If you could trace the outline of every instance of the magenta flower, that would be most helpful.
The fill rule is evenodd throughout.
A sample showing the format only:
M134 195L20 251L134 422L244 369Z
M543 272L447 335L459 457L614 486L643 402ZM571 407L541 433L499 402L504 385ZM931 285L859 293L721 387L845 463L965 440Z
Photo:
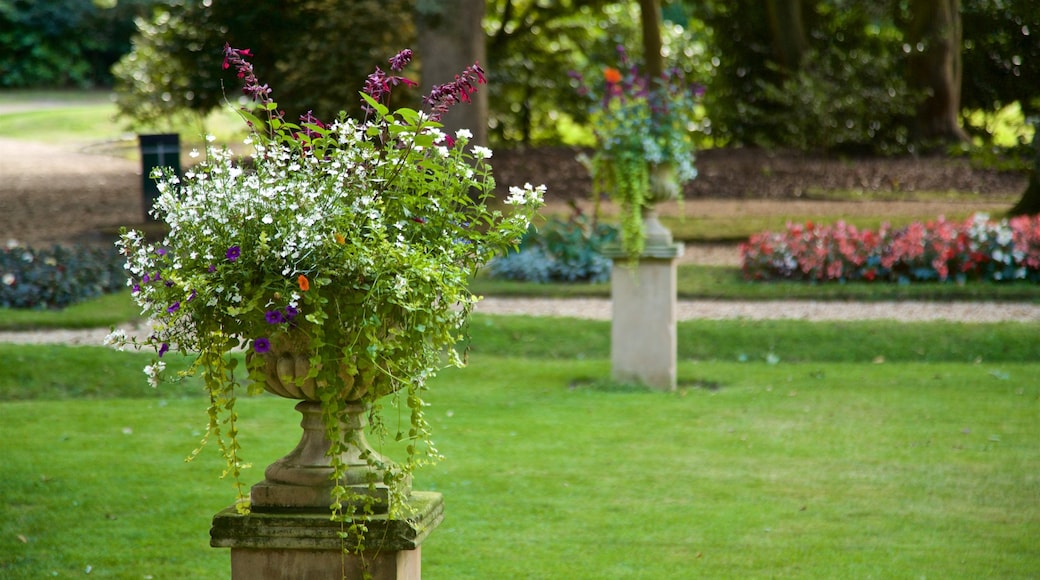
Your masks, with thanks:
M392 71L398 72L404 69L411 61L413 57L413 52L409 49L403 49L395 56L389 59Z

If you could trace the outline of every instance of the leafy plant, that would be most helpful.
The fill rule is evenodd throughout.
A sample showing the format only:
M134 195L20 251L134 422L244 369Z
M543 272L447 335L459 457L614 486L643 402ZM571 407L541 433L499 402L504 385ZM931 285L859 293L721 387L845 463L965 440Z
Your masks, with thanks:
M81 301L123 289L127 278L123 266L123 262L112 250L97 248L55 246L50 249L37 249L13 243L0 250L0 307L27 309L62 308Z
M587 163L593 178L593 194L598 200L600 193L606 193L620 206L621 240L624 251L631 256L638 256L644 249L645 235L642 217L643 210L658 202L679 197L682 185L696 177L692 131L696 123L696 102L704 87L687 81L681 68L670 68L662 78L648 78L628 56L623 47L617 46L621 69L605 67L601 79L579 89L594 102L590 120L596 134L597 148Z
M154 244L135 231L124 232L120 244L127 258L134 298L151 320L155 333L140 345L154 350L158 358L145 368L153 385L167 378L162 355L177 349L196 361L176 377L201 373L210 396L208 438L216 439L238 484L240 508L247 509L247 499L239 479L242 462L237 439L238 419L235 404L244 385L231 351L246 349L250 393L289 379L321 404L336 482L344 475L341 453L352 443L343 426L349 401L367 403L377 432L389 434L378 413L380 398L390 394L407 412L409 425L396 433L408 448L408 459L398 466L377 465L379 458L367 457L370 466L386 469L385 483L391 487L391 513L401 514L405 482L414 468L440 458L429 438L422 396L428 378L444 365L463 365L453 346L464 333L463 325L476 299L468 290L468 278L495 254L517 244L541 201L543 188L513 188L504 203L513 209L506 215L487 206L494 184L486 161L492 151L478 146L467 150L468 130L450 136L440 131L440 116L469 95L485 79L477 64L466 69L454 82L434 88L426 100L427 111L387 108L392 88L414 82L378 69L368 78L362 98L367 114L361 121L343 115L328 125L308 113L297 123L289 122L253 71L250 51L225 46L225 67L236 70L259 114L242 113L253 132L246 142L254 148L249 165L237 163L229 150L208 145L204 159L181 179L169 168L156 171L160 193L154 214L170 226L166 240ZM270 356L306 356L306 376L285 377L270 370ZM329 499L335 514L352 516L354 497L340 485ZM412 58L406 49L390 60L391 72L399 72ZM111 343L126 345L125 337L113 335Z
M612 225L594 222L583 213L577 212L566 221L554 216L540 227L530 226L516 251L497 257L490 262L487 269L489 275L494 278L542 283L551 282L604 282L609 280L612 264L611 260L602 255L604 245L618 241L618 229Z

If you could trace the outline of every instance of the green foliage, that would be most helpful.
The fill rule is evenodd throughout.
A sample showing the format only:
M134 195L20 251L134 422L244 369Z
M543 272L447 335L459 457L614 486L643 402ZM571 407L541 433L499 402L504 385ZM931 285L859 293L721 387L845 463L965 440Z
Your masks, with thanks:
M896 154L908 150L908 125L919 96L910 93L904 79L905 55L902 51L900 22L882 7L873 3L828 1L806 4L809 49L805 60L794 72L780 67L774 58L766 4L747 0L690 6L713 30L712 38L718 52L717 68L705 97L717 137L746 144L807 149L842 149Z
M964 69L962 88L962 104L965 109L996 110L1015 101L1019 102L1023 113L1028 117L1040 114L1040 98L1034 88L1040 83L1040 43L1037 39L1040 34L1040 4L1030 0L973 0L961 3L963 38L962 62Z
M603 246L618 241L618 230L611 225L593 222L584 214L576 213L567 221L552 216L545 224L537 227L532 225L522 239L517 250L495 258L488 264L487 274L493 278L541 283L552 282L603 282L608 281L613 263L602 255Z
M588 124L589 112L587 99L581 92L579 82L570 76L575 71L587 71L602 64L617 62L617 46L623 46L637 59L642 57L638 4L634 2L610 2L602 0L571 0L549 3L526 0L495 0L487 3L489 95L491 137L495 143L518 143L531 144L569 142L588 145L592 139L573 128ZM677 22L684 13L674 2L662 29L662 43L673 62L690 81L704 81L710 69L706 33L699 21Z
M386 68L386 57L409 45L414 36L409 0L340 0L325 2L310 1L288 3L276 0L225 0L211 4L186 0L173 0L150 19L138 19L133 49L115 68L117 100L122 115L141 123L152 123L170 114L187 111L203 116L227 100L237 103L240 94L233 71L222 71L219 59L224 42L251 49L258 75L279 78L279 104L294 118L311 110L319 118L333 119L342 109L353 115L362 110L358 89L375 66ZM399 105L415 104L405 91L398 92Z
M109 71L112 64L129 49L129 39L133 31L133 17L146 11L159 0L124 0L107 7L91 0L45 1L13 0L0 3L0 88L46 87L51 88L83 88L112 85L112 77Z
M913 118L914 109L919 98L913 95L902 76L902 65L899 61L857 50L829 46L819 51L809 51L800 69L777 84L761 83L763 108L748 108L751 114L745 120L760 132L762 144L771 144L803 150L839 150L891 154L905 153L910 147L909 121ZM763 110L771 110L775 108L782 112L771 114L759 114Z
M122 265L122 259L109 249L55 246L50 249L38 249L17 245L10 245L0 250L0 308L38 309L63 308L72 304L108 293L116 292L126 287L126 275Z

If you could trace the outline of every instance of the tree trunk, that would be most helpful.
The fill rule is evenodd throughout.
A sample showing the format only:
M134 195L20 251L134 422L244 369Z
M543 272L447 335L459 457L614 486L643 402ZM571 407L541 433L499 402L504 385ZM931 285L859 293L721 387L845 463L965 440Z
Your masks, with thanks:
M660 0L639 0L640 7L642 30L642 36L647 77L652 81L664 77L664 65L662 53L661 22L662 16Z
M802 11L803 7L801 0L768 0L767 6L775 59L785 73L796 71L800 68L805 53L808 49L808 45Z
M422 67L422 93L427 95L433 86L451 82L460 71L477 61L483 66L486 59L485 36L482 25L485 9L485 0L439 0L435 2L418 2L416 10L416 21L418 37L417 55ZM441 119L446 132L452 135L459 129L469 129L473 134L472 145L488 145L488 109L487 90L483 88L472 95L473 102L455 107Z
M1009 216L1028 215L1035 215L1040 214L1040 121L1034 124L1035 131L1032 143L1034 150L1034 162L1030 174L1028 184L1020 199L1008 212Z
M918 108L915 131L918 142L954 142L965 141L969 138L958 123L962 74L961 50L962 38L962 28L960 16L960 0L910 0L911 11L907 41L911 51L908 68L908 82L911 87L924 91L927 96Z

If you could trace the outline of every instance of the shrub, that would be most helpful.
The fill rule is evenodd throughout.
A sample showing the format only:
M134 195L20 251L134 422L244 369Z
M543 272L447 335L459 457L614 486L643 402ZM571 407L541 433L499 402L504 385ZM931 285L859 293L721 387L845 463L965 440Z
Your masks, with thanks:
M117 291L125 287L127 278L121 260L114 250L95 248L73 248L56 246L48 250L34 249L12 243L0 250L0 308L61 308L82 300Z
M610 225L594 223L582 213L577 212L567 221L554 217L538 229L532 225L522 239L517 251L495 258L488 266L489 276L496 278L544 283L551 282L601 282L609 280L612 262L603 256L601 250L604 245L619 240L618 228Z
M942 218L925 223L916 222L895 231L885 224L878 231L862 230L840 221L833 225L789 224L785 233L766 232L753 235L741 248L742 268L745 278L752 280L865 281L893 281L903 283L914 281L1019 280L1040 281L1040 216L1022 216L994 222L981 212L960 223L950 222Z

